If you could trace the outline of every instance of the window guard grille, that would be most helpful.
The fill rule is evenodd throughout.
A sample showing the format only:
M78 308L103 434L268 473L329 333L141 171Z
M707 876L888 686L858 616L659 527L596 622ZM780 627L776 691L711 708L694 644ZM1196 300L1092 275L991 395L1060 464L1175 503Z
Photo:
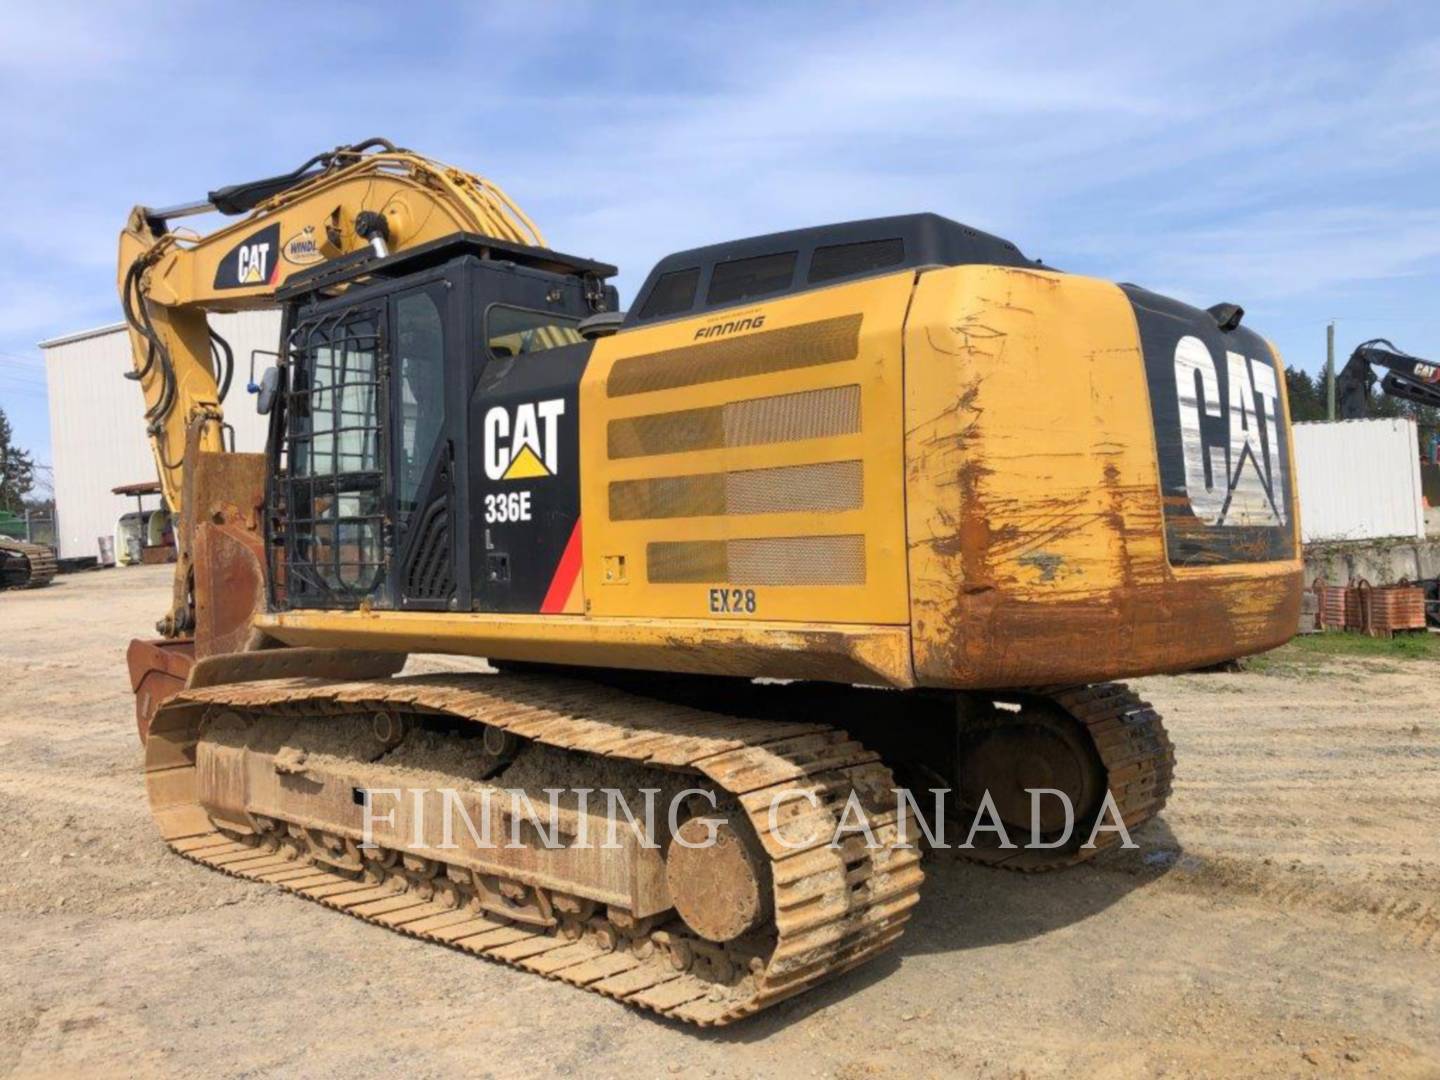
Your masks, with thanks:
M283 469L275 488L280 504L271 508L285 558L285 590L288 607L353 608L366 598L377 598L385 583L388 564L386 437L382 420L389 413L385 381L388 362L379 308L351 308L299 323L285 342L288 372L282 445Z

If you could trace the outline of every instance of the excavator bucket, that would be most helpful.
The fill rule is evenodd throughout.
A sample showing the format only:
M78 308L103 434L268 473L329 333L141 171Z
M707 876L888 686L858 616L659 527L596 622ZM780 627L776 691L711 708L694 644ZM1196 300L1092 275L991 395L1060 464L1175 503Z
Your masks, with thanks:
M194 640L189 638L165 639L133 639L127 650L127 662L135 705L137 733L142 745L146 742L152 718L161 704L184 687L194 662Z
M266 577L262 525L265 459L263 454L203 453L198 456L178 538L177 596L194 596L194 636L133 640L127 652L139 737L145 742L151 719L161 704L185 685L195 660L244 650L251 636L253 616L264 607Z
M196 477L197 512L194 520L191 551L195 608L195 654L197 659L243 650L250 636L255 612L264 610L266 577L261 515L264 498L264 454L201 454Z

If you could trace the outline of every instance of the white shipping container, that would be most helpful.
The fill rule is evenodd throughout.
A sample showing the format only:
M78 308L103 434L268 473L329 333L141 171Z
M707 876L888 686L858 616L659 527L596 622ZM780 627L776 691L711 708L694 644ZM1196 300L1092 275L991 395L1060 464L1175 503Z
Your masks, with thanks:
M1408 419L1371 419L1346 421L1299 423L1293 427L1303 543L1404 537L1423 539L1425 532L1416 423Z
M136 384L122 376L133 369L129 341L122 323L41 342L46 364L57 524L56 539L61 558L98 555L98 537L114 536L117 519L137 506L134 497L112 495L112 488L156 479L157 473L146 432L142 393ZM225 409L227 423L233 426L237 451L256 452L264 449L268 420L255 412L253 395L246 393L252 350L275 351L278 345L280 317L276 310L211 316L211 326L231 344L236 366ZM273 356L257 356L256 375L273 362ZM159 508L159 496L146 496L145 509Z

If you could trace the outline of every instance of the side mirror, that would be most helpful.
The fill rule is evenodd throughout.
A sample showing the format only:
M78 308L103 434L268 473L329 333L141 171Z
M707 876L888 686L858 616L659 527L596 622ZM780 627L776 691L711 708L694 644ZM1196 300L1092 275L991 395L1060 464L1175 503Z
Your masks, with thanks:
M279 391L280 381L280 372L278 367L272 366L264 371L257 391L256 410L259 415L270 415Z
M625 312L607 311L592 315L582 320L577 327L578 332L585 340L593 340L615 334L620 329L625 317Z

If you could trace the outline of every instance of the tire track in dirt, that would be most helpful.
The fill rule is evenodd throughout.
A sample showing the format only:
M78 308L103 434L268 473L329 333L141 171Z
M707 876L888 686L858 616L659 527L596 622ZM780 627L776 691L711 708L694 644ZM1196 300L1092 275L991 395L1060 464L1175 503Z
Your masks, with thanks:
M1440 954L1440 910L1434 889L1403 888L1377 874L1369 873L1358 884L1332 880L1319 871L1302 867L1285 868L1221 854L1175 853L1173 865L1155 884L1160 889L1226 900L1243 899L1270 910L1303 911L1346 916L1374 926L1397 944Z
M1112 860L1111 868L1124 873L1167 871L1155 884L1160 889L1283 912L1306 913L1374 929L1389 945L1440 954L1440 849L1434 824L1440 817L1440 732L1425 692L1433 665L1420 664L1392 672L1364 662L1339 662L1288 676L1217 675L1141 681L1144 691L1168 718L1182 769L1166 820L1175 835L1175 847Z

